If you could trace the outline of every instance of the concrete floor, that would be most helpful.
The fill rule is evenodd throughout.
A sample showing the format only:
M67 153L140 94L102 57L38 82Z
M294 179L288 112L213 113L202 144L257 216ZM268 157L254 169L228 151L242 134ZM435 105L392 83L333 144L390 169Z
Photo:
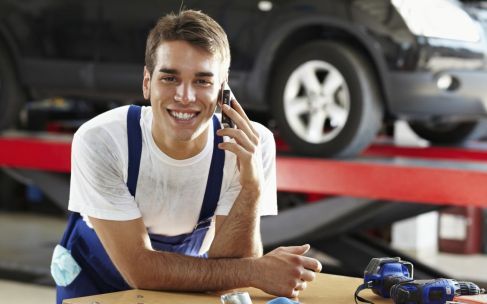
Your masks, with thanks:
M487 255L483 254L467 255L444 253L439 253L425 257L421 257L421 260L426 264L434 268L440 269L451 277L460 280L465 280L469 281L482 282L484 286L487 284Z
M22 283L11 281L4 280L0 280L0 292L2 300L2 303L32 304L51 303L55 303L55 291L54 287L48 287L31 284Z
M59 239L65 227L65 221L60 217L55 217L36 214L0 213L0 287L1 303L8 303L26 304L35 303L55 303L55 293L54 284L50 276L49 267L52 250ZM423 262L448 274L453 278L483 282L487 282L487 255L461 255L441 253L426 257L417 257Z
M60 238L65 226L65 222L62 218L33 214L7 213L0 213L0 294L2 299L0 302L5 303L30 304L37 303L55 303L55 291L54 284L49 272L50 259L54 246Z
M61 237L65 227L65 220L61 217L55 217L36 214L12 213L0 213L1 230L0 235L0 279L4 279L9 276L21 281L44 285L55 285L50 276L49 268L51 256L54 247Z

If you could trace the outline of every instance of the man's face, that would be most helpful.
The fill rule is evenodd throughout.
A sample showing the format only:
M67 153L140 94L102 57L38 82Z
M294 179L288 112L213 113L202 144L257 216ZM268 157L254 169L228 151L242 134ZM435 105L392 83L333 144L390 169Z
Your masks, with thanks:
M150 99L153 112L152 132L155 139L164 145L180 144L184 142L202 141L207 138L201 135L206 131L216 106L219 91L223 82L226 78L221 62L217 57L184 41L168 41L160 44L156 51L156 61L154 70L152 75L144 68L143 92L146 99Z

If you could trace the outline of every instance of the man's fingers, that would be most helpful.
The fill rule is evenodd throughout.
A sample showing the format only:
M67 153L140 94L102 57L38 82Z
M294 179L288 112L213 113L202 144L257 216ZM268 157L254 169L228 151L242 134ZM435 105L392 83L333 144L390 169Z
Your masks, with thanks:
M246 128L250 130L248 131L251 131L249 127L248 126L249 124L245 118L232 107L229 106L224 104L222 107L222 111L236 124L238 128L244 129Z
M302 291L306 289L307 287L307 282L305 281L301 281L300 284L299 282L295 288L295 290Z
M253 127L251 123L244 112L240 113L235 109L230 107L227 105L223 105L222 110L237 126L237 128L243 130L254 144L258 144L258 134ZM238 103L234 103L236 107L242 109Z
M304 244L306 245L296 246L292 246L280 247L277 249L281 252L292 253L292 254L301 255L305 254L310 248L310 245L308 244Z
M321 272L322 268L322 267L321 263L317 260L313 258L307 257L302 257L303 261L303 267L306 269L308 269L315 272Z
M292 292L290 297L293 298L297 298L299 295L299 290L295 290L295 288Z
M250 120L241 106L236 99L233 99L232 102L232 107L246 120L249 125L249 126L254 134L257 134L256 130L253 127Z
M249 153L243 147L237 144L229 142L225 142L218 144L218 146L221 149L226 150L232 152L238 156L242 157L245 153Z
M315 279L316 275L316 273L314 271L308 270L305 269L302 273L301 276L301 280L305 281L306 282L311 282Z
M238 144L242 146L248 151L252 153L256 152L255 151L255 147L254 145L248 137L243 130L239 129L227 128L223 128L225 129L220 129L217 131L217 135L222 136L227 136L234 139Z
M250 122L249 118L248 117L243 109L236 99L234 98L231 103L233 108L248 122Z

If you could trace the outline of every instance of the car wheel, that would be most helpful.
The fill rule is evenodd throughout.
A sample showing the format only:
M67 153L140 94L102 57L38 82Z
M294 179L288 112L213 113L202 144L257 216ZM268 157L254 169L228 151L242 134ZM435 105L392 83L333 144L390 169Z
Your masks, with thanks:
M275 71L271 95L273 110L280 134L293 150L306 155L332 157L343 157L354 156L364 149L374 138L382 122L382 106L380 102L376 79L367 61L356 51L348 46L334 42L316 41L304 45L293 51Z
M474 139L478 133L480 122L440 122L412 121L408 123L414 132L421 137L434 143L440 144L451 145L461 144L470 139Z
M0 186L2 190L0 193L0 211L21 211L26 210L27 206L24 196L25 196L25 187L1 170L0 171Z
M13 126L18 121L19 113L24 102L24 96L19 84L17 75L13 67L11 58L5 51L2 44L0 46L0 130L2 130Z

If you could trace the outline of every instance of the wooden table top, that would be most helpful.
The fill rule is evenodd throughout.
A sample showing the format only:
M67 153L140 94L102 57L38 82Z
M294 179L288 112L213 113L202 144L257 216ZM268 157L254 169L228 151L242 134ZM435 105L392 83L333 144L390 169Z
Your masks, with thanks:
M126 291L105 294L65 300L63 304L194 304L221 303L219 294L170 292L139 290L135 289ZM300 293L298 301L303 304L354 304L354 293L356 289L363 281L363 279L325 274L318 274L313 282L308 284L308 288ZM253 304L264 304L276 297L254 288L242 288L234 291L245 291L249 292ZM389 299L384 299L374 294L369 290L364 290L359 295L377 304L389 304L393 302Z

